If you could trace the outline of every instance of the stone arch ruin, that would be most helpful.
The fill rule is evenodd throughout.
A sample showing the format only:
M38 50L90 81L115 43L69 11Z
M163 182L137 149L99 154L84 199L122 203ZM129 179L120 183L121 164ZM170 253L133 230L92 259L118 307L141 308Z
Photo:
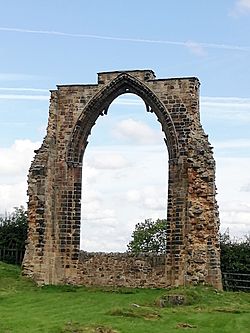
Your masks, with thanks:
M200 123L199 106L199 81L196 77L167 79L157 79L151 70L126 71L104 72L98 74L98 84L76 85L60 85L51 94L47 133L41 146L37 151L29 171L28 182L28 208L29 228L27 245L23 265L23 274L31 277L39 284L60 284L65 283L95 285L114 285L136 287L163 287L202 283L209 284L221 289L220 254L218 236L219 219L218 208L215 197L216 192L215 181L215 164L211 147ZM167 243L166 254L159 255L151 254L142 254L138 256L130 254L89 254L80 252L81 194L82 160L91 130L98 118L106 114L110 105L115 98L126 93L134 93L143 99L147 111L155 113L162 127L169 156L169 170L167 216Z

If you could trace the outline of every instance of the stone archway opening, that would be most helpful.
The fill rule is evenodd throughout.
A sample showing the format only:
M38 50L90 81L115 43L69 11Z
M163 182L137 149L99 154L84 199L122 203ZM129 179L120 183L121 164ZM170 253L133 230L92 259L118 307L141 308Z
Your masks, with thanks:
M83 158L81 240L81 250L92 252L125 252L136 224L150 218L154 220L167 218L167 189L168 167L168 154L160 124L157 120L154 113L146 112L146 106L142 99L136 95L127 93L118 97L111 103L107 115L99 118L92 129L88 144Z
M28 240L23 265L23 274L32 278L39 284L55 284L66 283L92 285L117 285L139 287L163 287L202 283L210 284L217 288L221 288L219 236L219 217L216 199L215 174L215 163L211 147L200 123L199 106L199 81L196 77L165 79L157 79L152 70L135 70L98 73L98 84L57 86L57 90L51 92L51 97L47 133L41 147L37 151L29 172L28 183L28 193L29 197L28 208L29 227ZM81 197L82 179L82 160L91 131L98 118L106 114L110 105L115 98L126 93L132 93L142 98L148 111L155 114L161 125L169 155L168 199L167 210L167 240L166 255L160 257L152 256L137 257L120 255L116 256L80 256Z

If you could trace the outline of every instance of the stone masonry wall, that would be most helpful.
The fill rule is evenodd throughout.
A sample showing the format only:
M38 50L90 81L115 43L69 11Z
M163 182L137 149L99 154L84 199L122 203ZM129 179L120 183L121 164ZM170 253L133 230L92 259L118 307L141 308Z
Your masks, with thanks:
M200 123L199 102L199 81L196 77L164 79L157 79L152 70L137 70L133 71L119 71L98 73L98 84L74 85L61 85L51 92L51 96L47 134L30 167L28 179L28 190L29 200L28 207L29 225L28 240L23 265L23 274L32 277L38 284L81 283L85 280L92 284L91 280L78 272L83 269L83 264L79 261L81 215L82 161L86 147L91 136L91 130L95 123L108 113L109 106L115 98L123 94L132 93L142 98L145 103L146 111L155 113L162 127L169 158L168 203L166 207L167 223L167 242L165 268L165 284L174 286L198 283L209 283L221 289L220 254L218 235L219 221L218 208L215 196L216 192L215 181L215 163L211 147ZM98 256L89 260L96 265L102 265ZM113 264L120 270L120 262L112 255ZM138 284L128 273L131 285ZM127 268L127 262L121 255L120 259ZM108 262L107 256L102 256L103 260ZM163 285L160 277L159 284Z
M163 288L167 286L165 275L165 255L145 254L136 255L125 253L89 253L81 251L80 253L78 270L79 274L79 284L86 285L101 286L136 287L146 287L150 288L161 287Z

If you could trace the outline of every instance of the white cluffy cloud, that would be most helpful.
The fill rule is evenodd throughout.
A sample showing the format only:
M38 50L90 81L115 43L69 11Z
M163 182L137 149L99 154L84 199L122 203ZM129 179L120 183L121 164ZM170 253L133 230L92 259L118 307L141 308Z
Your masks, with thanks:
M13 179L19 179L23 178L23 175L27 173L28 167L29 169L31 159L34 155L34 150L40 146L40 142L33 142L27 139L25 140L15 140L14 144L7 148L0 148L0 153L1 157L0 164L0 180L7 180L9 183Z
M235 199L236 200L225 201L227 202L221 202L221 207L220 218L222 222L221 225L221 231L229 230L230 236L235 236L241 238L246 235L250 233L250 207L249 203Z
M0 157L1 155L0 164L0 213L9 212L16 206L25 205L27 198L26 194L27 188L27 176L31 161L34 155L34 149L36 149L40 146L40 142L33 142L29 140L16 140L13 145L7 148L0 148Z
M159 130L155 130L153 129L145 123L141 121L135 120L131 118L120 121L113 130L114 135L118 138L123 139L125 139L134 144L154 144L159 143L163 136Z
M97 169L121 169L126 167L129 165L129 161L122 155L117 153L107 152L106 153L100 152L102 153L95 154L89 161L90 168L91 167L93 167Z
M218 188L218 197L217 197L220 209L221 230L222 232L229 228L231 236L241 237L250 232L250 207L249 203L250 199L250 193L245 190L250 182L249 170L250 158L246 157L225 158L221 157L216 157L216 177L216 184Z
M128 191L127 190L126 197L128 201L128 202L137 204L140 207L152 210L160 211L162 210L166 210L166 187L162 186L156 186L150 185L152 186L145 186L139 189L132 189Z
M166 217L166 193L167 171L167 157L166 148L163 143L162 146L130 145L126 146L122 145L99 147L92 147L92 151L89 146L84 157L83 166L82 213L81 248L90 251L125 251L136 223L140 222L147 218L162 218ZM88 179L88 172L93 168L97 172L94 177L95 181ZM107 157L107 166L101 156ZM113 157L114 161L110 162Z

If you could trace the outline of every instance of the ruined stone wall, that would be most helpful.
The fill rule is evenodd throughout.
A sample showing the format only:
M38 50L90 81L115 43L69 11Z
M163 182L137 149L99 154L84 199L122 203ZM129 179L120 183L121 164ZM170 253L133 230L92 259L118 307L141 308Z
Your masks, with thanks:
M125 253L89 253L81 251L79 259L79 284L85 285L100 286L136 287L146 287L151 288L160 287L165 288L168 284L165 277L165 255L149 254L144 254L136 255Z
M78 272L83 263L79 263L81 213L82 161L93 125L107 114L109 106L116 97L126 93L133 93L142 98L146 106L146 111L155 113L164 133L169 160L168 203L166 207L167 223L167 241L165 271L165 280L168 285L183 285L195 283L208 283L221 288L220 259L218 236L219 219L216 200L215 175L215 165L212 149L200 123L199 104L199 81L196 77L167 79L156 79L152 70L138 70L98 73L98 84L76 85L61 85L51 92L51 98L47 134L31 165L28 180L29 186L28 190L29 200L28 206L29 220L28 242L23 265L23 273L31 277L40 284L77 283L84 278Z

